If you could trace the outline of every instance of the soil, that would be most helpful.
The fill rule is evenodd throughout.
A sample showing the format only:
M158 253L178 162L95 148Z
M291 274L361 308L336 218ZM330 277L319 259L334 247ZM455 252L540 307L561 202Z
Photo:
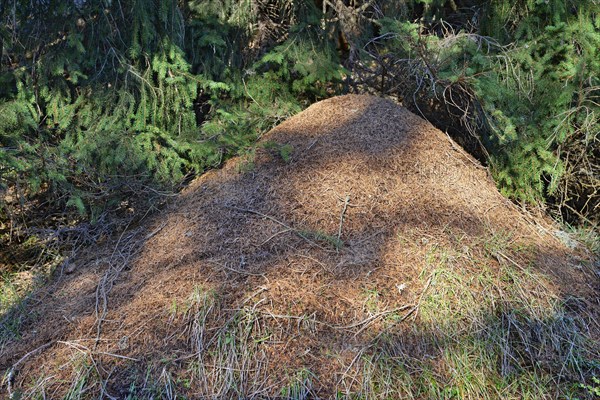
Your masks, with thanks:
M543 279L543 288L564 299L575 298L590 320L598 320L598 282L582 264L587 256L581 251L568 249L554 234L556 227L548 220L518 208L499 193L486 168L462 150L447 135L395 103L377 97L352 95L334 98L316 103L263 136L256 150L198 178L167 207L135 227L127 227L120 236L85 252L26 304L29 316L23 321L20 335L0 348L0 373L12 369L13 388L42 375L69 382L71 370L63 368L77 351L92 354L96 371L106 383L105 391L118 399L126 396L131 376L168 367L176 374L199 350L190 342L189 299L195 288L214 294L215 305L206 322L206 338L216 337L241 308L261 317L252 334L261 349L253 361L262 366L263 388L303 368L315 375L319 396L331 396L340 379L340 364L349 365L362 347L383 332L386 309L408 317L396 323L401 330L419 321L418 304L429 284L425 278L430 272L429 254L437 247L459 248L474 259L489 258L490 249L482 243L496 236L511 249L519 247L528 251L497 250L491 262L508 262L533 268ZM55 382L55 394L69 389ZM375 298L379 312L373 311L369 302ZM406 349L412 348L410 336L406 336ZM257 342L259 332L268 339ZM192 381L190 393L198 389Z

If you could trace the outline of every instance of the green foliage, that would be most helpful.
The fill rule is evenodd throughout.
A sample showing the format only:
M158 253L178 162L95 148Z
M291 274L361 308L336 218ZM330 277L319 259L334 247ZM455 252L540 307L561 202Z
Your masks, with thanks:
M2 147L2 152L0 152L0 184L0 188L6 189L7 185L15 181L20 174L26 174L33 166L28 163L28 160L35 158L36 146L22 139L35 132L37 125L37 119L35 113L31 108L29 103L22 98L3 102L0 106L0 144ZM34 186L39 187L41 183L38 181Z
M63 1L37 7L24 2L14 16L13 23L2 28L24 35L25 50L20 46L18 35L6 50L13 57L21 59L24 67L6 66L6 72L16 84L13 93L7 93L1 106L0 141L7 151L2 153L1 182L7 188L20 188L24 197L43 193L50 203L58 202L76 209L84 215L91 207L106 207L106 200L121 196L112 184L122 178L138 176L143 180L171 186L191 170L201 170L202 151L195 141L196 124L193 103L197 95L198 79L189 73L190 67L181 49L173 40L182 27L179 18L171 16L176 9L176 2L161 2L162 6L155 10L151 1L130 1L132 8L122 8L117 4L109 4L106 9L87 2L78 7L71 2ZM48 12L48 19L35 18L39 12ZM30 30L38 31L38 35L27 35Z
M368 85L389 94L386 84L401 97L414 99L416 112L429 100L450 103L478 124L470 132L481 138L500 189L510 197L528 202L553 201L587 214L597 208L597 157L593 151L598 140L598 93L600 70L600 6L597 1L539 1L533 0L478 2L423 0L370 3L328 3L321 11L313 1L276 0L269 2L196 0L182 1L129 0L118 2L76 2L65 0L36 3L19 0L13 6L0 8L3 56L0 71L0 186L12 203L41 196L46 204L71 209L82 215L95 215L114 205L140 185L172 190L186 177L219 165L225 158L245 152L261 134L313 102L342 92L359 69L355 52L362 48L362 68L374 65L375 80ZM282 148L281 156L285 161L291 155Z
M597 124L600 108L594 99L597 95L600 72L600 58L598 52L600 41L600 28L596 26L598 17L598 4L581 5L565 11L563 2L547 2L534 4L530 2L524 5L528 11L527 17L520 21L515 21L514 36L517 41L515 46L486 59L481 68L484 72L474 80L474 85L493 121L492 142L490 146L495 174L501 188L512 197L528 201L539 201L555 195L564 177L566 160L558 151L572 135L597 136L590 127ZM531 25L541 20L552 21L553 24Z
M202 90L212 111L201 127L201 134L206 144L212 148L211 163L218 164L223 158L243 152L263 133L315 101L333 95L340 90L344 72L331 41L317 25L308 25L307 21L319 21L315 16L317 11L301 1L296 7L291 3L282 4L282 10L291 13L286 23L290 24L288 38L262 55L249 50L239 50L240 40L256 42L258 38L252 38L245 24L250 23L250 19L241 19L234 7L218 15L208 10L198 10L198 15L207 18L209 29L208 33L194 25L193 31L204 54L199 67L204 68ZM292 21L303 18L299 24L292 26Z
M600 86L600 4L596 1L575 2L522 0L488 2L480 4L481 26L461 22L465 20L456 15L462 12L449 2L425 1L408 3L408 14L417 12L419 2L422 6L419 23L412 23L389 14L377 20L380 36L363 54L368 62L375 60L376 67L369 68L377 79L369 78L366 83L384 93L407 99L406 105L434 120L445 130L452 120L460 123L458 130L477 137L501 191L511 198L530 203L552 203L565 215L593 219L599 203L600 171L597 149L600 105L597 100Z
M313 240L324 244L331 247L337 251L338 251L344 247L344 242L338 236L328 234L322 231L302 230L297 233L302 237L309 240Z
M581 384L581 388L585 389L590 396L599 397L600 397L600 379L594 376L593 378L592 376L593 384L594 385L587 385Z
M317 100L326 96L328 87L332 84L340 84L346 71L340 65L334 50L325 44L316 49L316 39L302 37L301 35L295 35L265 55L255 66L259 69L267 69L263 74L263 78L274 83L271 90L286 90L293 94Z
M105 3L58 1L38 4L18 0L14 8L0 10L3 23L0 27L5 55L0 76L4 85L0 99L0 186L16 193L25 204L33 196L42 195L47 205L71 209L83 216L91 217L117 205L124 196L131 196L136 188L149 186L158 189L173 189L187 176L218 165L226 158L244 151L264 132L314 101L333 94L339 89L344 73L331 40L319 24L319 12L311 2L277 1L277 8L262 8L248 1L174 1L131 0ZM262 17L276 20L278 39L272 40L275 31L256 31L256 24ZM281 157L289 160L290 152L282 147Z
M279 153L284 162L288 163L290 162L293 151L293 146L289 145L290 144L285 144L279 148Z
M289 144L282 144L272 141L263 142L262 146L267 150L273 151L279 157L286 163L290 163L293 150L293 146Z

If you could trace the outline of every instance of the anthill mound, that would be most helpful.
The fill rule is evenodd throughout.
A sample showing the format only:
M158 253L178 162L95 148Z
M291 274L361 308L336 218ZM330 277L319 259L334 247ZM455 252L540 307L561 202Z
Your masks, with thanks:
M432 125L388 100L366 96L344 96L319 102L266 134L254 151L200 177L169 206L144 226L126 229L114 242L93 249L76 261L74 273L59 277L29 301L18 332L3 342L0 370L6 371L5 388L55 398L65 395L80 382L89 394L118 398L179 396L222 398L388 396L438 397L440 388L456 386L459 397L482 398L487 387L516 398L527 383L513 385L515 378L531 383L532 390L541 385L530 376L560 376L544 394L560 392L560 382L582 382L593 367L577 365L580 375L565 367L570 353L553 344L557 330L577 346L581 360L594 357L597 347L577 343L595 342L598 285L581 255L565 248L553 235L550 222L524 213L500 195L485 169ZM465 369L481 373L468 385L459 385Z

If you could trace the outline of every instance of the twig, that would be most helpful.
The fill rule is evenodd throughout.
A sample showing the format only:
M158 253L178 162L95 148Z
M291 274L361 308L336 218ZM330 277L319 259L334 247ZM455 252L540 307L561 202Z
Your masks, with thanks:
M350 197L349 195L346 195L345 200L344 198L344 203L342 211L340 215L340 221L338 231L338 243L341 243L341 237L343 225L344 217L349 203ZM339 248L335 251L339 252Z
M109 356L117 358L129 360L137 362L141 360L134 358L130 357L107 352L97 351L92 350L88 347L84 345L70 341L69 342L65 341L57 341L57 343L66 345L84 353L87 351L91 357L91 354L97 354Z
M361 348L357 353L353 359L348 366L346 370L338 382L338 386L342 381L344 377L344 376L348 376L349 372L352 367L360 357L362 357L363 353L368 349L373 346L374 342L371 342L371 343ZM352 376L352 380L356 380L356 378Z
M334 326L335 329L349 330L350 329L355 328L362 325L369 324L374 320L378 318L386 315L392 313L405 310L412 307L412 305L407 305L390 310L384 311L374 314L369 317L365 319L349 325L343 326ZM356 334L360 333L364 328L363 326Z
M237 269L233 268L234 267L229 267L225 264L221 265L220 266L230 271L240 274L244 275L255 276L263 277L266 275L263 273L254 273Z
M106 352L97 351L94 353L99 354L109 356L117 358L129 360L138 362L141 360L134 358L130 357Z
M29 352L22 357L13 365L9 371L5 376L2 381L2 385L6 384L8 393L10 398L12 398L12 380L13 382L15 372L18 366L31 356L37 353L54 344L54 341L51 341Z
M415 306L411 308L407 314L403 316L400 320L395 323L397 323L401 322L408 318L417 308L417 306ZM370 321L369 323L365 325L354 334L354 337L358 336L358 335L370 325ZM406 306L402 307L385 313L385 314L392 313L396 311L401 311L406 309L411 306Z
M98 364L94 358L92 354L94 353L98 353L102 354L102 352L96 352L92 350L88 347L84 345L77 343L65 341L57 341L57 343L64 344L78 351L86 357L88 357L98 377L102 376ZM100 399L106 397L112 400L117 400L115 397L110 395L106 390L106 381L101 379L100 386L101 391L100 395ZM103 354L108 354L107 352Z
M414 308L407 316L413 313L414 311L413 320L413 321L416 320L421 303L424 296L430 286L432 282L433 274L431 274L428 279L427 283L422 291L418 301Z
M312 245L313 245L325 251L330 252L330 250L325 248L317 243L313 241L305 235L300 231L273 217L257 211L250 209L245 209L233 206L223 206L226 208L232 209L241 212L253 214L266 218L292 231Z
M503 253L503 252L498 250L494 252L494 255L500 256L521 270L525 272L527 272L527 270L522 266Z
M284 230L277 232L264 241L259 245L259 247L264 245L277 236L283 233L286 233L290 231L290 229L284 229Z
M167 224L167 222L165 222L162 224L155 230L149 234L144 238L146 241L148 240L160 232Z
M447 131L443 131L446 135L449 142L454 150L459 153L470 162L474 166L479 169L487 170L487 168L483 166L478 162L473 159L464 149L458 146L455 142L450 136ZM463 164L464 165L466 165L463 161L459 159Z
M96 303L95 307L96 323L96 341L94 348L98 345L100 339L102 326L104 319L108 312L108 296L115 282L124 268L128 265L131 258L139 252L143 246L139 244L140 241L135 240L139 232L134 230L128 237L127 243L121 245L123 238L131 223L131 221L125 228L119 237L109 260L109 267L101 279L96 289ZM159 232L162 226L150 234L154 235ZM128 253L125 254L121 249L127 249ZM114 259L121 258L120 262Z
M316 138L315 140L311 142L307 148L306 147L305 152L311 149L317 142L319 138Z

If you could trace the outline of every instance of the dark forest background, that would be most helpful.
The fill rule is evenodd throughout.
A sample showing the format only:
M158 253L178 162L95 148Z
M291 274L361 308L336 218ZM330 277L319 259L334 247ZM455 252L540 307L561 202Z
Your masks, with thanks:
M61 255L94 243L153 211L194 177L220 165L229 157L250 152L261 134L318 100L345 93L370 93L394 98L450 135L488 167L502 193L522 205L540 207L566 225L595 228L600 216L600 5L597 0L487 0L323 0L179 0L1 0L0 5L0 242L3 249L1 262L11 266L34 262L50 266Z

